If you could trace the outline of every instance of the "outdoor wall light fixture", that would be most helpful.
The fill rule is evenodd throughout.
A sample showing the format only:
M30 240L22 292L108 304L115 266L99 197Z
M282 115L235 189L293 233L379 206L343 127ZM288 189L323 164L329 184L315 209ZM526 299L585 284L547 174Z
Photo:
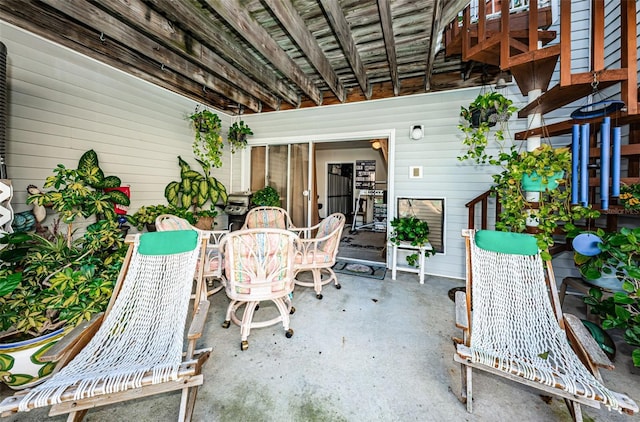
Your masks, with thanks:
M410 129L410 139L413 140L418 140L423 138L424 136L424 125L412 125Z

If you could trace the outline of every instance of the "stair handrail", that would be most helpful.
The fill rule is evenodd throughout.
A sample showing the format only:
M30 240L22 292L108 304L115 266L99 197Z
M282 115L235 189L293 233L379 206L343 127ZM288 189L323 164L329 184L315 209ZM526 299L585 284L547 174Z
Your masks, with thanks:
M476 208L479 203L481 205L480 212L481 210L480 217L481 229L488 229L489 198L494 196L496 197L495 208L495 221L498 221L498 218L501 212L501 208L499 199L494 191L490 190L482 193L469 201L465 205L468 209L468 229L475 229L475 224Z

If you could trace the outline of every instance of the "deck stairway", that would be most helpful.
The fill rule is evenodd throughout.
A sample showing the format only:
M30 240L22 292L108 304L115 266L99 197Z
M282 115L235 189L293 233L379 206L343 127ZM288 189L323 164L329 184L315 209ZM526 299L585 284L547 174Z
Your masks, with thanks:
M620 46L620 60L616 62L619 67L605 66L605 0L591 0L591 22L590 71L572 73L571 63L572 1L560 1L557 5L560 17L559 34L551 30L553 3L547 0L535 1L475 0L463 11L461 17L447 26L443 37L447 55L461 54L463 61L475 61L499 66L501 70L510 72L523 95L528 96L532 91L540 90L541 94L518 112L518 117L525 118L535 113L543 115L580 99L585 99L597 89L601 91L608 87L619 86L620 98L627 106L611 117L617 126L629 125L629 143L621 148L622 159L627 161L627 175L620 180L627 184L640 183L640 92L638 88L636 1L619 0ZM601 118L579 121L568 118L564 121L516 133L514 139L523 140L536 136L556 136L570 134L574 123L591 123L594 129ZM499 215L499 209L490 210L489 191L468 202L470 229L478 220L483 227ZM590 138L590 203L595 205L599 186L597 171L600 154L596 129ZM611 198L609 210L600 210L606 217L607 230L616 230L619 215L629 214L617 202L617 198ZM558 59L560 72L557 85L549 87ZM493 211L495 215L488 219L487 214Z

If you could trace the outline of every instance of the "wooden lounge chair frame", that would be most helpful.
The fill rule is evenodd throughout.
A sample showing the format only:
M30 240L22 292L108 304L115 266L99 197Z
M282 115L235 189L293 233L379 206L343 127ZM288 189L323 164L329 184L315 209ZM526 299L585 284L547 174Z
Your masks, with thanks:
M80 399L74 399L75 386L68 388L61 397L62 403L51 405L49 416L68 414L68 421L81 421L89 409L176 390L181 390L181 398L178 421L191 421L199 386L203 384L202 366L209 358L212 348L196 349L196 341L201 338L209 307L209 302L206 297L206 291L203 286L203 269L200 265L196 277L197 282L196 291L197 299L194 304L191 320L186 337L186 349L176 380L157 384L152 384L152 374L146 374L142 380L142 387ZM113 294L105 312L97 315L90 321L78 326L51 348L40 360L58 362L53 375L73 359L89 342L98 330L113 306L126 278L134 248L135 235L128 235L126 241L129 245L121 270L113 290ZM0 402L1 417L9 416L18 411L18 402L30 390L22 390ZM200 248L200 260L205 258L207 239L202 238ZM33 402L28 407L34 408Z
M563 398L574 421L582 421L581 404L600 409L601 400L597 397L593 399L578 395L565 391L561 385L548 385L525 378L520 374L505 371L492 366L472 361L469 350L473 334L472 319L472 302L473 282L471 244L475 230L463 230L466 244L466 265L467 271L465 291L458 291L455 295L455 306L456 326L462 330L463 338L453 338L457 345L454 360L461 364L461 401L466 404L468 413L472 413L472 369L482 370L543 391L548 394L558 396ZM601 384L602 378L599 372L599 368L614 369L613 365L607 356L599 347L582 323L579 318L569 314L563 314L558 297L558 293L551 262L546 260L544 267L545 280L551 306L558 323L565 332L568 340L579 359ZM621 411L630 414L638 412L638 407L635 402L626 395L610 391L617 400Z

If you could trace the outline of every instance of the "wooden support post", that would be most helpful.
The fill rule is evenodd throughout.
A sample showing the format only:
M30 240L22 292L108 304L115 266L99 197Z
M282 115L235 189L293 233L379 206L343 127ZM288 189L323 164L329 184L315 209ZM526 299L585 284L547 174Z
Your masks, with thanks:
M629 115L638 114L638 103L637 52L637 47L636 28L637 24L636 11L636 2L621 0L621 67L627 69L627 79L621 82L621 97L627 106L627 112Z
M571 1L560 2L560 43L561 47L560 62L560 86L567 86L571 84Z
M531 1L529 4L529 26L528 30L529 46L529 51L533 51L538 49L538 1Z
M510 66L510 50L511 44L509 24L509 19L510 13L509 9L510 3L509 1L502 1L501 6L501 25L500 64L500 69L508 69ZM482 0L480 3L484 3Z
M592 71L599 71L604 69L604 29L605 25L604 12L604 0L592 0L592 37L591 54L592 60L591 67Z

